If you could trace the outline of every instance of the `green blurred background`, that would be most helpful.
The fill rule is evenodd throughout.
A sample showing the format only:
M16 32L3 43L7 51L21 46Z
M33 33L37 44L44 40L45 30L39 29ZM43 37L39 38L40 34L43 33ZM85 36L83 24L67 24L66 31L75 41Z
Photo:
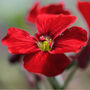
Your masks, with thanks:
M5 36L6 32L9 27L16 27L27 31L32 35L34 35L35 30L36 31L34 27L31 27L31 25L27 24L25 20L25 16L28 11L29 8L32 7L32 6L36 0L0 0L0 34L1 32L0 37L0 41L1 39L1 38ZM9 53L8 52L8 48L6 46L2 46L0 42L0 89L27 89L31 88L30 85L26 79L25 75L24 74L24 70L23 72L21 64L17 64L13 65L9 63L7 58L8 58ZM90 66L85 70L81 70L79 69L70 83L67 88L72 90L72 88L75 89L79 89L81 90L86 89L90 89ZM81 26L86 29L87 29L86 22L85 24L84 20L78 11L77 11L76 7L76 3L75 1L77 0L62 0L65 2L67 9L69 9L72 13L78 17L78 18L75 24L73 25ZM41 1L41 5L46 5L52 3L58 3L61 1L59 0L39 0ZM46 87L50 88L51 87L47 84L46 83L44 87L44 85L42 85L43 87L41 88L48 88ZM68 70L65 75L62 76L65 77L66 77L68 73ZM44 81L43 84L46 82L47 83L47 81ZM83 1L87 1L85 0L80 0ZM90 0L86 0L88 1Z

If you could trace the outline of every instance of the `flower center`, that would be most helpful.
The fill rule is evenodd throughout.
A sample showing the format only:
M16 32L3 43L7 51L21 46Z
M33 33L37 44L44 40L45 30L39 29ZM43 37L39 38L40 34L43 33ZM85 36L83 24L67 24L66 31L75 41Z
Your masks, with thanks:
M41 35L40 40L37 44L40 50L45 51L50 51L51 50L54 43L51 38L42 36Z

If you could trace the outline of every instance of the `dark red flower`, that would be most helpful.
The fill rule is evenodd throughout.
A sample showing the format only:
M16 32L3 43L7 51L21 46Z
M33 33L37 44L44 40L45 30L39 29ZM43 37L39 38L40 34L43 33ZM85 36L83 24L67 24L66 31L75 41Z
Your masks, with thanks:
M88 43L87 46L84 48L82 50L77 57L78 61L78 64L80 68L84 69L89 65L90 59L90 45Z
M33 6L34 7L30 9L26 17L26 19L30 24L30 22L33 23L35 22L36 18L39 14L62 14L69 15L70 13L70 12L64 9L64 4L63 3L57 4L51 4L47 6L40 7L39 1L38 3L34 3L36 4Z
M10 54L8 59L11 64L16 64L14 63L20 62L23 55L19 54Z
M30 72L36 73L40 73L50 77L53 76L55 76L63 72L64 70L70 62L68 58L64 55L64 53L71 52L76 52L80 51L81 47L86 45L87 36L87 32L83 29L79 27L76 27L76 26L69 29L66 29L70 26L75 22L76 18L77 17L69 15L65 15L59 14L61 15L39 15L36 22L37 30L38 31L35 36L35 37L30 36L28 33L23 30L18 29L16 28L12 28L12 27L8 29L7 35L2 39L2 44L8 46L8 49L10 53L17 54L24 54L24 58L23 60L24 64L24 68L28 70Z
M88 26L90 30L90 2L89 1L86 1L82 2L78 2L78 8L81 13L85 19L88 25Z
M85 19L88 25L89 31L89 38L87 46L80 52L77 58L78 60L78 64L80 68L86 68L88 65L90 61L90 2L87 1L83 2L78 2L77 6L78 4L78 8L82 15Z

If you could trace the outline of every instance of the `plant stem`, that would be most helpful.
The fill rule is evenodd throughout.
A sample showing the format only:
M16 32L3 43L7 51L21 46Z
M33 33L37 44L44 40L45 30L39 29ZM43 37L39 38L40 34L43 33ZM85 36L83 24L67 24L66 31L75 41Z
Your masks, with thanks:
M78 67L77 68L77 64L78 63L74 62L73 68L69 75L68 76L63 86L60 86L60 85L55 78L55 77L48 78L49 82L52 86L53 89L56 90L57 89L62 90L66 89L66 88L73 77L75 73L76 72Z
M59 89L61 89L61 86L60 86L55 78L56 77L52 77L48 78L49 81L52 86L52 87L54 90Z
M77 63L75 63L73 69L70 73L65 82L63 88L62 86L62 90L66 89L66 88L73 77L75 73L77 70Z

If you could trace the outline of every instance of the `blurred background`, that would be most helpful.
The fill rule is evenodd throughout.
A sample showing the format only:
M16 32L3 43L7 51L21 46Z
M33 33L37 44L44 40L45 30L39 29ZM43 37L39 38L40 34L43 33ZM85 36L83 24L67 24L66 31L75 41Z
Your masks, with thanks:
M0 0L0 34L0 40L5 36L8 28L11 27L16 27L27 31L32 35L34 35L35 31L36 31L34 27L31 27L31 25L27 24L25 20L25 17L30 7L32 7L32 6L36 0ZM8 52L8 48L5 46L1 45L1 42L0 44L0 89L28 89L32 88L30 83L27 78L25 74L25 72L22 68L22 65L18 63L14 64L9 63L8 58L9 53ZM78 69L78 70L75 74L73 78L69 84L67 88L68 89L79 89L81 90L86 89L90 89L90 65L84 70ZM80 14L77 10L76 5L76 0L63 0L65 3L67 9L71 11L74 15L76 15L78 18L75 24L73 25L84 27L82 28L87 29L86 22L85 24L84 20ZM58 3L61 1L59 0L41 0L41 5L46 5L52 3ZM49 84L46 79L45 79L40 83L40 87L44 89L47 88L51 88L51 86ZM68 73L68 71L66 71L64 76L62 77L66 77ZM30 75L31 79L31 83L33 80L32 74L30 74ZM86 0L80 0L82 1L86 1ZM87 0L88 1L90 1L90 0ZM47 77L43 77L45 78L46 78Z

